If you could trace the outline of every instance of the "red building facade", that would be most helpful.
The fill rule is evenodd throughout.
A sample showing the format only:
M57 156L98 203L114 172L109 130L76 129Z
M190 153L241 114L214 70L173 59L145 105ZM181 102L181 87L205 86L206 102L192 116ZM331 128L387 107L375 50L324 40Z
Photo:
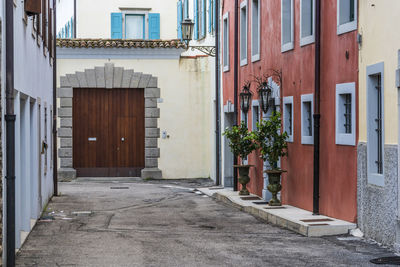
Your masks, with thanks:
M238 0L238 66L234 66L235 38L235 0L224 0L222 9L223 101L225 105L228 101L234 104L234 68L238 67L238 94L246 81L275 70L280 70L282 74L282 82L279 89L283 126L284 130L292 133L288 145L288 156L282 159L281 168L288 171L282 177L283 189L281 195L282 203L313 211L313 183L314 153L312 119L314 109L315 79L315 0ZM320 112L321 116L320 137L320 213L329 216L353 222L356 222L357 204L357 116L358 58L357 27L357 0L323 0L321 4L321 25ZM251 181L248 186L250 192L261 196L264 182L263 175L263 164L255 151L248 159L249 163L256 166L251 170ZM248 125L251 130L255 112L248 111ZM256 84L251 85L254 100L258 99ZM238 121L244 119L238 106Z

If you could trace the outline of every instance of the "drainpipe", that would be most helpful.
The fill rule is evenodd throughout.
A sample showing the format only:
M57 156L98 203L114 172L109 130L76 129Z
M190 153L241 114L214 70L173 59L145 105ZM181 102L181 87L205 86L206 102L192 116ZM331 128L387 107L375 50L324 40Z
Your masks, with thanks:
M215 0L215 6L214 11L215 9L215 44L216 48L215 67L215 83L216 114L216 186L220 185L221 181L220 168L220 133L221 129L220 122L220 42L219 17L219 0Z
M77 5L76 7L77 3L76 2L78 1L74 0L74 25L73 29L74 33L73 39L74 37L76 40L77 36L76 30L77 26L76 28L77 16L76 18L77 12Z
M53 32L53 43L54 47L53 52L53 130L52 128L53 134L53 182L54 190L53 196L58 196L58 183L57 158L58 160L57 153L57 97L57 71L57 62L56 58L57 54L56 37L56 25L57 25L56 21L57 17L56 12L57 11L56 6L57 1L53 0L54 23ZM76 28L75 24L74 25L74 29ZM75 34L75 29L73 33Z
M320 60L321 30L321 0L316 0L316 6L315 45L315 92L314 97L315 109L313 117L314 119L314 154L313 187L313 214L318 216L319 212L319 183L320 175L319 171L320 167L320 120L321 116L320 111Z
M235 30L234 37L234 125L238 125L238 44L239 38L238 34L239 22L238 13L239 5L238 0L235 0L234 11L234 32ZM234 169L234 176L233 187L234 191L238 191L238 180L237 171L238 170ZM237 157L234 157L234 165L238 165Z
M6 26L5 24L6 32L6 47L5 51L6 61L6 112L5 116L6 126L6 178L5 176L6 184L6 254L6 266L15 266L15 127L14 100L13 96L14 86L14 27L13 22L14 18L13 13L14 5L13 0L6 0L5 6Z

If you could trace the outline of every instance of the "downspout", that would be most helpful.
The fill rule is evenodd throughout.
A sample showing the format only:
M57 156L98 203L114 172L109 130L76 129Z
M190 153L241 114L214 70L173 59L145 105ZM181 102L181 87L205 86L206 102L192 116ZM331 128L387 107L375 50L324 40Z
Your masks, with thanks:
M314 119L314 154L313 187L313 214L318 216L319 212L319 195L320 165L320 120L321 116L320 111L320 58L321 36L321 0L316 0L316 6L315 43L315 92L314 97L315 109L313 117Z
M73 38L75 38L76 40L77 36L76 30L77 26L76 28L77 19L76 14L77 16L77 11L76 2L78 1L74 0L74 29L73 27L74 34Z
M57 56L56 31L57 19L56 10L57 12L56 5L57 0L53 0L54 23L53 32L53 43L54 47L53 52L53 130L52 128L53 134L53 182L54 190L53 196L58 196L58 174L57 167L58 169L57 158L58 160L57 153L57 90L57 63L56 56ZM75 35L75 29L74 32Z
M6 110L5 118L6 124L6 199L6 257L6 266L15 266L15 121L16 117L14 113L14 99L13 95L14 87L14 27L13 23L14 18L13 13L14 5L13 0L6 0L5 6L6 24L5 26L6 30L6 49L5 53L6 59Z
M234 65L234 125L238 125L238 43L239 39L238 32L239 24L238 17L238 13L239 5L238 0L235 0L234 11ZM234 169L234 176L233 187L234 191L238 191L238 178L237 171L238 170ZM238 165L238 161L237 157L234 157L234 165Z
M219 27L220 29L219 20L219 0L215 0L215 9L214 7L215 13L215 44L216 48L215 67L215 95L216 107L215 105L216 111L216 185L221 185L220 164L220 156L221 154L220 149L220 135L221 130L220 121L220 38L220 32Z

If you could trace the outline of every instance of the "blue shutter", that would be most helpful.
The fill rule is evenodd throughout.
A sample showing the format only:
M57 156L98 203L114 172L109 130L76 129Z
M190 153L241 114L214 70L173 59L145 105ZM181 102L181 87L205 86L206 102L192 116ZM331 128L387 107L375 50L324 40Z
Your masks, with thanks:
M201 0L203 5L201 16L202 30L202 35L203 37L206 36L206 4L205 0Z
M213 11L213 23L212 27L214 27L211 29L215 30L216 26L216 7L215 9L216 5L216 1L214 0L213 1L213 7L212 5Z
M194 39L197 40L199 36L198 27L198 5L197 0L194 0Z
M160 14L158 13L149 13L149 39L153 40L156 39L160 39Z
M122 33L122 13L111 13L111 38L114 39L122 39L123 34Z
M177 6L177 37L178 39L182 39L182 30L181 26L182 18L182 2L180 1L178 1Z
M74 30L74 24L73 17L71 17L71 37L74 38L75 37Z
M208 10L209 14L208 19L208 27L209 25L208 30L210 34L212 31L212 19L213 11L212 13L213 8L212 4L212 0L208 0L208 4L209 8Z

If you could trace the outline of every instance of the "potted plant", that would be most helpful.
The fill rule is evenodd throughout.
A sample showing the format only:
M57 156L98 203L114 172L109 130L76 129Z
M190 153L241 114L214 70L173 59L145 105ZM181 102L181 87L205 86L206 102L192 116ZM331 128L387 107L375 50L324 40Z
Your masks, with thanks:
M269 202L269 206L281 206L281 202L277 197L278 192L280 192L282 188L281 183L281 175L284 171L277 167L277 163L279 158L287 155L287 141L288 136L286 132L281 133L281 113L273 111L269 120L263 120L257 124L257 130L253 133L255 142L257 143L257 147L260 148L260 156L263 160L268 162L270 167L266 172L268 175L269 184L267 188L272 194L272 198Z
M238 181L242 186L241 192L240 190L239 195L249 195L249 192L246 186L249 181L250 181L249 172L251 165L243 164L244 161L250 153L256 149L256 145L254 142L252 133L248 131L248 129L245 123L241 122L239 126L233 126L231 129L227 128L222 135L226 136L229 141L229 146L231 150L235 157L240 157L242 165L235 165L234 167L238 169L239 173L239 177Z

